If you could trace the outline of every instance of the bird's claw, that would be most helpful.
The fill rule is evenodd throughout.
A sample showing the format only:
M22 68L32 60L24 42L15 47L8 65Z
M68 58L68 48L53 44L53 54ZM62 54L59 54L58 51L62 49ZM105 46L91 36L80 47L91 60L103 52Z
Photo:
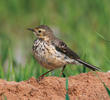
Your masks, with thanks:
M62 77L60 76L66 77L66 76L62 71L59 76Z
M40 76L37 80L38 84L44 77L44 76Z

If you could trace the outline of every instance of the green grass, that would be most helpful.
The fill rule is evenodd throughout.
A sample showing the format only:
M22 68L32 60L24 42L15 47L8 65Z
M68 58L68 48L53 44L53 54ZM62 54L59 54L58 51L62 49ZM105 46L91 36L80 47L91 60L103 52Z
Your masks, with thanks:
M59 0L44 0L46 1L38 0L21 0L23 1L17 0L6 1L4 0L0 0L0 78L3 78L9 80L13 80L17 81L26 80L33 76L37 78L39 76L43 73L47 71L47 70L41 67L35 60L32 55L31 50L33 42L34 38L35 39L34 35L26 30L29 27L34 27L41 24L46 24L50 26L58 31L57 37L58 37L66 42L70 48L77 52L82 59L90 63L99 67L101 67L102 71L106 72L106 71L110 70L110 60L109 62L110 56L110 42L104 41L106 40L110 41L110 20L109 22L110 15L109 11L110 7L110 5L109 7L110 1L108 0L104 0L102 1L98 0L94 0L90 1L86 0L81 1L77 0L67 0L63 1ZM84 67L72 65L68 65L65 70L65 73L67 76L79 74L80 73L90 71L87 69L82 68ZM59 76L60 70L55 70L54 73L55 76ZM99 33L101 34L96 34Z
M66 78L66 93L65 100L71 100L69 99L68 88L68 78Z
M103 83L103 84L109 96L110 96L110 89L106 86L104 82Z
M100 81L102 83L108 94L110 97L110 90L105 83L104 81L103 83L103 81L97 73L96 72L94 73L95 75Z
M2 97L3 97L2 100L7 100L7 98L4 94Z

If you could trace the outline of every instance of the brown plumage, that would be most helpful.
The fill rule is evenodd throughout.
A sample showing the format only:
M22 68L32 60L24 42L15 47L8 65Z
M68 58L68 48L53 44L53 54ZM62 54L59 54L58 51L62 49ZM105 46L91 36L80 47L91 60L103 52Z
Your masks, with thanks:
M30 30L34 33L37 38L34 43L33 48L33 53L37 61L44 67L50 70L39 77L41 78L46 74L51 71L57 68L63 67L62 71L62 75L64 70L64 69L67 64L80 64L93 70L93 71L98 70L100 69L95 66L91 65L81 60L79 56L73 51L61 40L55 37L52 30L47 26L45 25L40 25L40 26L33 28L35 29L28 28L28 30Z

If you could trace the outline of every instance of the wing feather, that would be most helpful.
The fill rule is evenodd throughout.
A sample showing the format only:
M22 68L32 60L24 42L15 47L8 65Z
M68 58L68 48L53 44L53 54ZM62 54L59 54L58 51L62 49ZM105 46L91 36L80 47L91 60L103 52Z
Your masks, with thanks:
M80 57L73 51L61 40L57 39L56 38L54 42L53 40L53 45L55 46L56 50L57 50L62 53L73 59L79 59Z

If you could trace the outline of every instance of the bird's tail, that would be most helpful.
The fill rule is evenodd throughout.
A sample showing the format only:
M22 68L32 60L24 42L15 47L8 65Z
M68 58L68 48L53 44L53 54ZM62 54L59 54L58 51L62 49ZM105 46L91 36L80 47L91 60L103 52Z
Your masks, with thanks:
M78 62L84 65L84 66L89 68L93 70L94 71L99 70L101 69L93 65L89 64L85 62L80 59L77 59Z

